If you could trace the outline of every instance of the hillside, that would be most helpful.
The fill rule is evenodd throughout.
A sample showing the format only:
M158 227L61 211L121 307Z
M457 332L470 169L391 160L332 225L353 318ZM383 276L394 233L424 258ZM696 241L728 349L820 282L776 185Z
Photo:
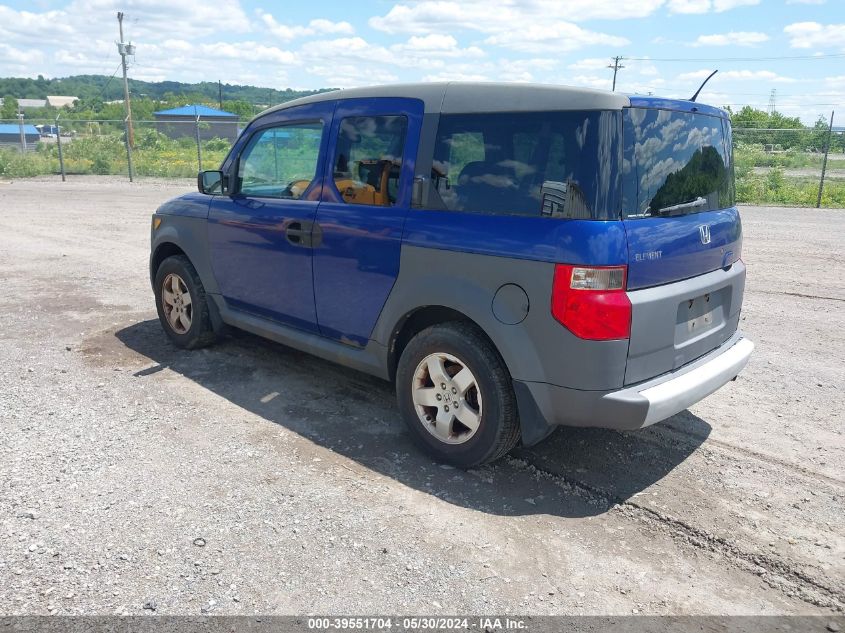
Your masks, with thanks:
M63 78L47 79L40 75L37 79L23 78L0 78L0 96L10 95L19 98L44 99L48 95L69 95L76 96L83 100L96 100L109 101L123 98L123 86L119 76L110 77L103 75L77 75ZM165 101L177 95L200 95L213 103L218 100L218 82L185 83L173 81L151 82L129 79L130 92L135 97L144 96L152 100ZM288 89L281 90L223 83L223 99L229 101L244 101L252 104L265 105L272 105L325 90L309 91L301 91Z

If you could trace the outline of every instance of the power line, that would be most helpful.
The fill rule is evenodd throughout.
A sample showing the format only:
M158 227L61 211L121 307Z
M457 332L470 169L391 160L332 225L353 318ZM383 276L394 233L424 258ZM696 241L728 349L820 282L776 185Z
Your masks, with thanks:
M791 109L820 106L838 106L843 104L841 103L803 103L795 104L781 103L780 108L784 109L788 108ZM734 103L721 103L721 105L730 106L739 106L768 107L769 103L750 103L746 102Z
M114 78L116 74L121 68L121 64L119 63L115 70L109 78L105 83L97 98L98 100L102 98L104 94L110 83Z
M811 60L841 58L845 57L845 53L840 54L803 55L795 56L748 57L699 58L655 58L651 57L643 58L624 57L620 58L629 61L684 62L716 62L739 61L747 62L758 61L791 60Z

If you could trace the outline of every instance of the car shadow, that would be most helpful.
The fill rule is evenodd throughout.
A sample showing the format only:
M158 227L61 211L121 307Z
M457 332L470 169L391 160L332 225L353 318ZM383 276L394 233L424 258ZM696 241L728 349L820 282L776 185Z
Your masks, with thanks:
M121 329L114 334L124 346L155 363L134 373L139 380L166 368L189 379L213 393L266 420L282 426L372 470L451 503L497 515L549 514L568 518L600 515L659 481L691 455L709 435L710 425L686 411L659 425L629 434L603 429L561 428L538 446L516 449L510 456L492 465L466 472L433 462L414 447L400 421L391 384L241 331L230 334L213 347L194 351L177 350L166 338L157 320L146 320Z

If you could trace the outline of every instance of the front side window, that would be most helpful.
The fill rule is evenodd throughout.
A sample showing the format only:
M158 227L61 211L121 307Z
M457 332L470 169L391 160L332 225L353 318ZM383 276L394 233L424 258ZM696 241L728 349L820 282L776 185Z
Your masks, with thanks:
M241 193L250 196L289 199L300 199L316 175L319 154L322 135L322 123L316 122L280 126L260 131L251 139L240 158L238 172Z
M696 113L640 108L630 108L624 112L623 207L625 216L630 218L680 215L727 208L734 205L735 197L729 122L718 117Z
M390 206L396 203L399 190L402 160L407 129L407 118L402 116L345 117L340 123L336 152L333 161L333 176L335 185L344 202L351 204Z
M619 196L620 114L612 111L563 111L559 112L494 113L444 115L440 117L432 169L433 192L429 204L434 208L488 214L523 215L560 218L603 219L618 217L620 203Z

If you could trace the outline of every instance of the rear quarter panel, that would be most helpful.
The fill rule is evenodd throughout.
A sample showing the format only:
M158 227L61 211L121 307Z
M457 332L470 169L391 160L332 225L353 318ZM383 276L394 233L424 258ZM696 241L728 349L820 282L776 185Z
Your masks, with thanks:
M551 316L550 303L555 262L585 264L601 262L606 265L624 263L626 255L625 235L621 223L506 216L491 216L465 213L413 210L408 215L402 248L400 274L374 331L374 339L382 345L389 345L404 317L419 308L431 305L448 307L461 312L480 326L498 349L514 379L555 384L577 389L598 390L619 388L623 383L629 341L587 341L577 338ZM520 323L506 324L494 315L494 299L501 288L507 285L519 286L524 292L524 301L518 291L508 288L497 300L512 304L524 304L525 317ZM517 313L523 305L505 305Z

